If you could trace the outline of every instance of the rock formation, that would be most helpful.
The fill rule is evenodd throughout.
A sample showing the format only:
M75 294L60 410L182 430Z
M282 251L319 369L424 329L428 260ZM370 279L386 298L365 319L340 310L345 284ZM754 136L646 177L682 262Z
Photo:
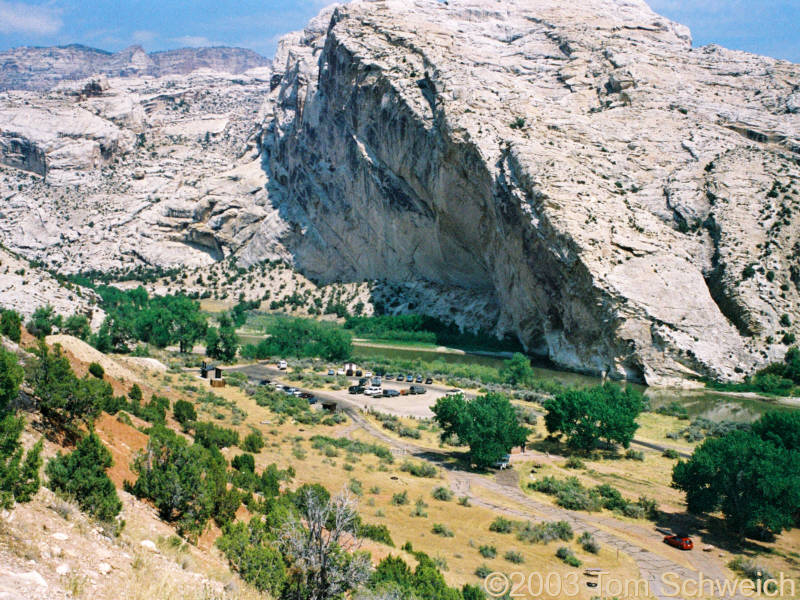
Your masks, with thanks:
M320 280L425 280L493 299L500 311L497 328L515 332L530 351L544 354L565 367L665 385L701 375L727 380L781 355L799 317L800 116L796 112L800 66L717 47L692 48L689 30L653 13L642 0L523 1L433 0L354 2L320 15L304 32L285 37L274 60L275 84L262 138L272 197L293 227L288 242L302 271Z
M137 47L113 55L79 47L15 50L0 60L2 81L48 90L0 92L0 235L5 246L60 271L127 269L139 265L191 268L194 289L203 285L202 268L230 257L247 267L271 259L287 260L316 282L383 282L371 288L391 310L427 310L465 326L479 325L518 336L529 351L545 355L564 367L655 384L678 384L700 376L732 381L782 355L798 331L800 316L800 66L712 46L693 49L689 30L653 13L642 0L503 0L489 3L479 0L363 0L326 10L304 30L281 41L273 67L226 74L255 64L237 51L181 51L147 55ZM261 282L249 281L248 294L260 294Z
M258 253L263 259L269 251L268 236L282 230L268 218L277 211L267 204L266 182L255 141L260 106L269 90L270 69L260 69L237 75L203 71L157 78L101 78L63 83L49 92L12 91L0 92L0 164L13 168L0 170L0 193L3 199L0 233L4 245L61 272L71 273L90 270L126 269L139 264L163 267L208 265L243 248L263 226L269 230L258 239Z
M42 90L50 89L62 81L79 80L98 75L111 77L150 76L159 77L176 74L185 74L204 68L220 72L235 74L242 73L250 69L269 66L269 60L248 49L220 47L208 48L185 48L148 54L139 46L132 46L116 53L112 53L76 44L59 47L19 47L0 53L0 91L9 89Z

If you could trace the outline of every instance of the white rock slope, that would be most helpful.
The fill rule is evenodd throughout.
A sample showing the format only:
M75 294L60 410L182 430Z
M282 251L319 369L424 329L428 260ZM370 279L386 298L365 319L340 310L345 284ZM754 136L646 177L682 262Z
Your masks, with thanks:
M567 367L664 384L702 375L731 380L784 352L783 336L797 330L800 277L800 168L799 66L717 47L692 48L689 30L655 14L641 0L523 0L480 0L355 2L322 14L305 31L284 38L273 63L280 80L271 96L262 139L272 198L293 226L289 240L298 265L309 275L324 280L426 280L492 299L499 306L498 328L516 332L528 347Z

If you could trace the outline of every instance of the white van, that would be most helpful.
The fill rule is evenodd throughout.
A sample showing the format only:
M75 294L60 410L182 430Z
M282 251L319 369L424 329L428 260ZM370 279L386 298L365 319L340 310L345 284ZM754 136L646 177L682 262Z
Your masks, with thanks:
M281 370L286 370L288 367L288 365L286 361L284 360L280 360L277 365L278 369Z

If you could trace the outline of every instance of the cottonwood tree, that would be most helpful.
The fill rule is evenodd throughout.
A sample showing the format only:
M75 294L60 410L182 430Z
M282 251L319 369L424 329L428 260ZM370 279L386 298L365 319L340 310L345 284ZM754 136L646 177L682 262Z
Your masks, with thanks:
M636 420L644 406L641 394L630 387L623 388L617 385L608 384L582 389L569 389L544 402L546 428L551 435L564 435L568 446L577 450L590 451L595 448L601 439L608 445L618 443L627 448L630 444L638 427Z
M281 529L278 541L287 562L291 565L289 578L283 597L299 600L326 600L339 597L346 592L356 588L368 579L370 567L369 556L365 553L359 552L357 502L346 490L334 497L326 499L312 488L304 490L299 517L291 515Z
M507 397L496 393L490 393L470 401L465 400L462 395L448 396L438 399L432 410L438 423L442 428L441 438L445 439L454 434L463 442L469 445L471 461L479 467L486 467L498 461L514 447L525 443L530 431L520 423L516 412Z

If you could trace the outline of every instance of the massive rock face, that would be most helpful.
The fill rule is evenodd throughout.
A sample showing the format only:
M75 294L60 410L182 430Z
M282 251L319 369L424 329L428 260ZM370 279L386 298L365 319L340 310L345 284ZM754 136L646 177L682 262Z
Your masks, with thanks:
M262 260L273 248L266 240L282 231L280 222L270 217L277 212L267 203L266 178L261 166L256 138L259 109L269 89L271 70L261 69L234 76L207 70L158 78L99 78L77 82L65 82L49 92L15 91L0 92L0 167L0 198L0 240L7 247L62 272L126 270L139 265L174 267L207 265L244 249L258 231L257 254Z
M269 66L271 61L248 49L220 47L210 48L185 48L148 54L139 46L132 46L116 53L112 53L80 45L74 44L60 47L19 47L0 53L0 91L10 89L43 90L51 88L62 81L78 80L97 75L104 75L109 77L148 76L162 77L166 75L185 74L203 68L234 74L244 72L250 69Z
M515 332L530 350L547 355L562 366L660 384L674 383L700 375L733 380L783 353L782 337L800 318L800 211L800 117L797 113L800 66L715 47L692 49L689 30L653 13L642 0L507 0L489 3L477 0L392 0L354 3L324 13L303 32L285 37L274 60L276 75L261 138L271 197L293 228L287 239L300 269L319 280L423 280L489 299L499 307L498 329Z

